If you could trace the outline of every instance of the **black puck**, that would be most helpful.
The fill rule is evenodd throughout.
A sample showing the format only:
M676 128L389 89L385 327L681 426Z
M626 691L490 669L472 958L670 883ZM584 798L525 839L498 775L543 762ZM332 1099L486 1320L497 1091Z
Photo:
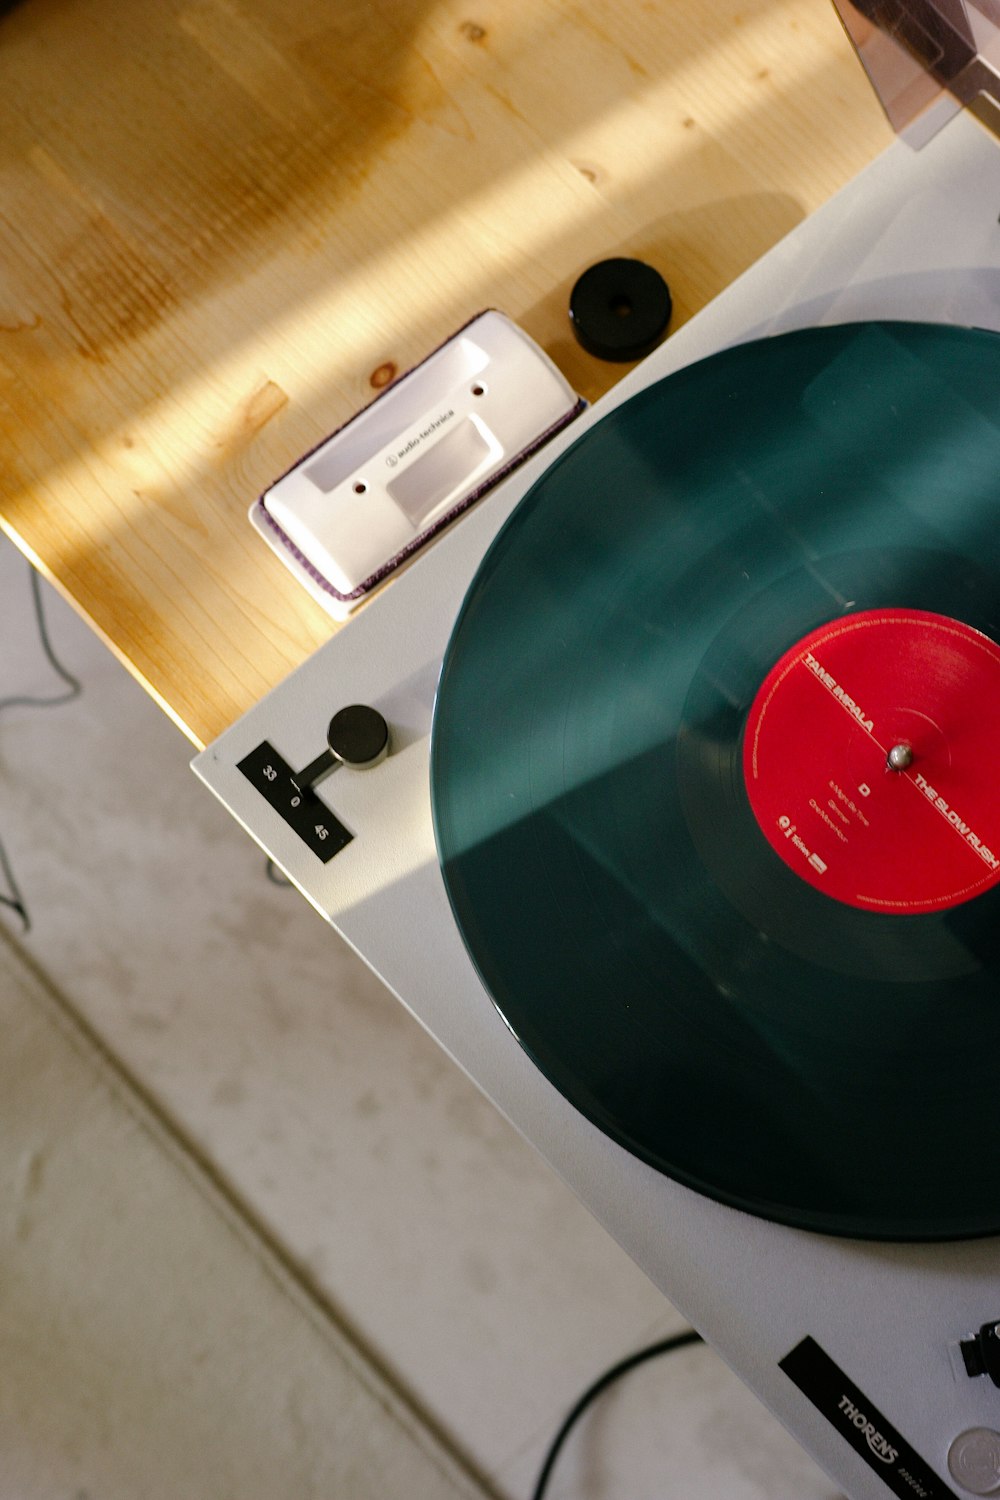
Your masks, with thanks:
M586 351L602 359L616 361L636 360L651 352L663 338L671 317L672 301L668 285L657 271L643 261L627 258L612 258L592 265L577 281L572 290L569 307L570 319L577 340Z
M353 769L370 769L384 758L388 751L389 733L385 719L378 711L366 705L352 705L340 710L330 722L327 732L328 745L336 759L344 765Z

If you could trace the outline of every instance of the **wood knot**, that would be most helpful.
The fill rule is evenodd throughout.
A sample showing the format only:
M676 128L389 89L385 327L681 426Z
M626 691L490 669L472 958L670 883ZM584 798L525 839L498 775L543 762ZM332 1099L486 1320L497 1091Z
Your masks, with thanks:
M465 21L459 27L460 33L473 43L480 43L485 40L487 33L486 29L479 24L473 21Z
M398 371L395 363L391 361L386 361L375 369L369 377L369 383L375 390L381 390L388 386L396 377Z

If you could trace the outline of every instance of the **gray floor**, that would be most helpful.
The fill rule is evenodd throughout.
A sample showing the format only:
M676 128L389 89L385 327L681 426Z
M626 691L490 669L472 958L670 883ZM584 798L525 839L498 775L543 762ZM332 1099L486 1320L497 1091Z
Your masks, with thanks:
M358 1355L330 1319L317 1315L312 1301L146 1105L47 984L0 934L0 1027L4 1084L0 1094L0 1198L5 1206L0 1226L0 1492L34 1500L118 1496L146 1500L211 1494L212 1500L266 1500L289 1495L315 1500L338 1494L373 1500L392 1492L421 1500L484 1500L482 1491L457 1470L452 1457Z
M505 1500L526 1498L548 1437L580 1390L610 1362L683 1323L524 1143L299 897L268 882L261 855L187 770L188 744L71 612L47 593L53 641L86 686L82 699L51 711L11 708L0 714L0 832L31 910L33 929L19 943L150 1098L314 1297L314 1314L344 1328L416 1413ZM826 1500L835 1490L707 1348L694 1348L647 1366L605 1397L567 1447L549 1493L553 1500L630 1500L705 1492L740 1500ZM37 644L25 566L9 544L0 542L0 695L57 689ZM74 1495L20 1471L16 1490L5 1484L0 1451L0 1500ZM207 1456L199 1487L177 1470L183 1496L220 1494ZM92 1212L113 1225L115 1210L95 1164ZM298 1357L272 1329L259 1357L285 1363ZM392 1439L387 1427L385 1495L394 1497ZM18 919L6 912L0 922L18 936ZM58 1200L50 1193L45 1212L58 1216Z

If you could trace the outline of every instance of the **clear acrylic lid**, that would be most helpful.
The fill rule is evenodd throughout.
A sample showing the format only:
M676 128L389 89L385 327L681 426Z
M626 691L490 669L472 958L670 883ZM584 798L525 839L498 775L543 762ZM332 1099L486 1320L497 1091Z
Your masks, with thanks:
M834 0L835 7L895 131L919 148L960 109L967 106L996 134L1000 134L1000 0L854 0Z

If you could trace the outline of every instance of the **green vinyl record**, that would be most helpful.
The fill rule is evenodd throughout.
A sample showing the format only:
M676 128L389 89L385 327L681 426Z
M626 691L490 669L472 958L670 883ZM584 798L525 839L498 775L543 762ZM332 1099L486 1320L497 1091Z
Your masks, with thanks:
M1000 709L1000 334L940 325L875 322L801 331L731 348L643 390L590 427L535 483L495 539L470 586L444 658L431 737L431 795L439 862L458 927L490 998L535 1064L577 1110L628 1150L695 1191L767 1219L819 1232L878 1239L938 1240L1000 1232L1000 1141L995 1108L1000 1022L1000 782L994 771Z

